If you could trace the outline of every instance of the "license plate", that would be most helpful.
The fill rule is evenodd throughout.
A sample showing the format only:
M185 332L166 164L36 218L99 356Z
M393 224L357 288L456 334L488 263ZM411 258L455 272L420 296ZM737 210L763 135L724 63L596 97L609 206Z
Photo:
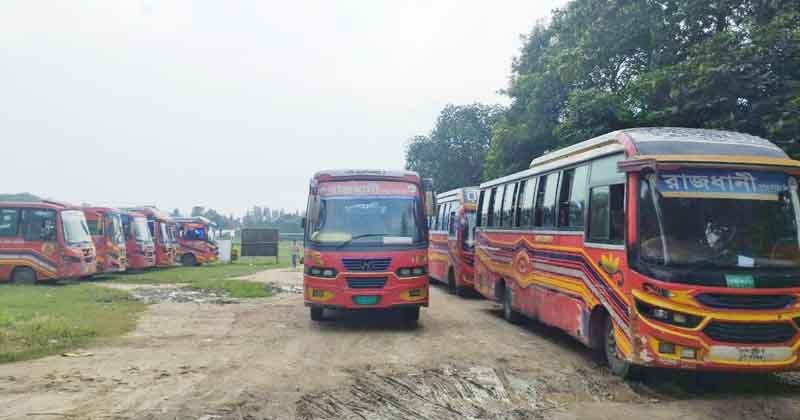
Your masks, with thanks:
M765 361L769 360L767 353L765 348L755 347L750 347L746 348L738 348L738 361Z
M324 291L320 289L312 289L312 297L319 298L325 297L324 296Z
M379 296L354 296L353 299L354 303L358 305L374 305L378 303L379 301Z

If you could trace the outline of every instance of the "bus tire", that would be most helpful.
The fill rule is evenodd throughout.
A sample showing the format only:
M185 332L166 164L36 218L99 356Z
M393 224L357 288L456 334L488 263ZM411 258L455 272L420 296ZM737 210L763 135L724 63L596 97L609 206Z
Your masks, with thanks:
M402 309L402 315L404 321L411 324L415 324L418 322L420 315L420 306L414 306L412 307L407 307Z
M198 264L196 258L193 254L187 253L188 254L184 254L181 258L181 264L185 266L197 266Z
M311 306L310 309L310 317L312 321L317 321L315 322L323 321L324 319L324 308L319 306Z
M11 277L11 281L16 284L35 284L37 281L37 276L35 271L29 267L18 267L13 270Z
M513 309L512 303L513 299L511 288L506 285L503 292L503 300L502 304L503 308L503 316L505 320L513 324L517 324L522 321L522 317L520 313Z
M447 284L448 288L448 292L451 294L456 295L458 294L458 289L453 269L451 268L448 272L448 280Z
M641 375L641 367L632 364L621 357L616 342L616 338L614 332L613 322L610 316L605 316L605 324L603 346L603 354L610 371L615 375L623 379L638 379Z

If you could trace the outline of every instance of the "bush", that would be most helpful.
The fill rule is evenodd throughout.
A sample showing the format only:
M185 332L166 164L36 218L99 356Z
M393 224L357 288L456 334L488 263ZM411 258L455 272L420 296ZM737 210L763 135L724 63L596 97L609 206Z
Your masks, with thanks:
M240 254L240 250L239 247L232 247L231 252L231 262L239 260L238 259Z

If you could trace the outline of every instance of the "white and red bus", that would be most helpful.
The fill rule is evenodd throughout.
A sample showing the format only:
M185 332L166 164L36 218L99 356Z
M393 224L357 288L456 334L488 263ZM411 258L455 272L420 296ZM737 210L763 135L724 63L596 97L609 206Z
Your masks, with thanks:
M438 194L436 202L436 209L433 216L429 218L430 239L429 258L429 274L431 278L447 285L451 293L461 296L468 290L473 288L474 258L474 238L478 195L479 191L478 187L465 187Z
M126 251L128 268L136 270L141 270L154 267L156 263L155 249L155 245L149 229L147 217L141 213L133 211L122 211L120 216L123 226L123 230L126 242Z
M800 162L790 159L780 148L762 138L726 131L671 128L637 128L614 132L535 158L529 169L481 184L476 252L476 289L487 298L501 301L505 318L515 323L523 316L560 328L604 355L613 373L626 377L644 366L690 369L763 372L800 369L800 203L797 190Z
M196 217L178 218L173 219L177 226L178 233L177 237L180 248L178 253L181 264L185 266L194 266L206 263L211 263L218 260L218 247L216 243L217 229L217 225L201 215Z
M322 320L325 309L346 309L353 310L371 308L400 310L408 322L418 321L421 307L428 306L429 283L427 269L428 230L426 220L426 198L420 178L415 172L375 170L332 170L316 173L310 182L307 217L304 221L305 245L304 302L310 309L311 320Z
M84 214L96 249L97 273L110 272L121 272L126 270L127 263L126 242L121 217L120 211L116 209L104 207L84 207Z
M95 250L83 212L81 208L55 202L43 201L41 202L8 202L0 203L0 281L9 281L17 283L33 283L40 281L79 278L94 274L96 269Z

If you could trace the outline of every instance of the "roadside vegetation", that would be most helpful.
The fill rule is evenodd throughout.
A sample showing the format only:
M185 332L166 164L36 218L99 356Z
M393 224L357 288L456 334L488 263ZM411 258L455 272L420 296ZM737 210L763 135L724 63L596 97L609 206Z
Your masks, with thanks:
M0 363L30 359L59 353L97 341L125 334L135 327L137 314L145 308L145 304L135 300L126 292L84 283L46 286L0 285Z

